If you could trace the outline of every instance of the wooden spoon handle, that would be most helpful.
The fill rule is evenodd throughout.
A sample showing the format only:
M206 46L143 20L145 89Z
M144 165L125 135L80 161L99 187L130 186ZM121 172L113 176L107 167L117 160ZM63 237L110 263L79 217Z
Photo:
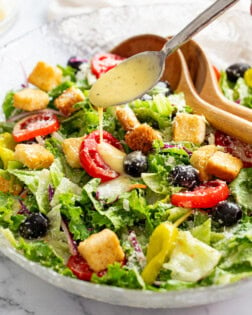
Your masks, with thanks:
M210 103L226 111L238 116L251 122L252 122L252 110L229 100L223 95L216 80L214 72L210 63L208 62L207 61L208 70L205 79L205 83L202 89L199 93L200 97Z
M252 123L247 120L241 118L212 105L200 98L196 91L192 82L186 62L181 51L177 51L180 57L182 69L180 80L176 90L184 92L187 104L192 108L195 113L204 115L211 125L217 129L237 138L246 143L252 144Z
M247 120L252 122L252 110L248 108L231 101L226 98L221 91L211 64L206 55L201 47L196 41L190 40L180 48L184 56L189 69L190 74L192 78L192 81L197 92L202 99L215 106L240 117Z

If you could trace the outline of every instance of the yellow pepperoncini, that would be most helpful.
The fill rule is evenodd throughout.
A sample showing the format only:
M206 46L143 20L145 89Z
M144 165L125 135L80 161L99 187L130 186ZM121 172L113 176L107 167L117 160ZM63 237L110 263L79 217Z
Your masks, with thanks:
M244 73L244 77L246 84L250 87L252 87L252 68L250 68Z
M170 253L171 253L175 246L178 235L178 225L182 223L192 212L191 210L183 216L174 223L168 222L164 222L157 226L151 235L147 250L147 263L142 273L142 277L146 284L152 284L156 279L163 265L169 257Z
M10 161L14 161L14 149L16 144L11 134L6 132L7 133L4 133L0 134L0 159L2 160L4 169L7 169L9 160Z

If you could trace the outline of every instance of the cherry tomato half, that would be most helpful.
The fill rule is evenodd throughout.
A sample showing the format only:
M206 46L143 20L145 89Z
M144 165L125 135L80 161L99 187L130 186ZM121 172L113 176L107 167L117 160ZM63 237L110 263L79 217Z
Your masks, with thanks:
M212 66L217 80L219 82L221 75L219 69L215 66L214 65Z
M171 203L176 206L180 207L195 208L210 208L214 206L220 202L227 199L229 194L229 190L226 182L219 180L213 180L215 181L210 181L196 188L192 191L181 192L171 195Z
M242 142L239 140L235 138L225 134L219 131L215 131L215 144L224 147L226 152L230 153L231 154L236 157L240 158L243 162L243 166L246 168L252 167L252 145Z
M97 144L100 143L100 135L99 131L94 131L85 138L81 144L80 149L80 162L85 171L91 176L96 178L100 178L102 182L106 182L119 176L119 174L108 166L102 159L100 155L97 150ZM118 149L123 151L122 144L121 146L120 142L109 133L103 130L103 141L108 143Z
M45 112L41 113L29 116L23 119L16 124L13 130L13 137L16 142L20 142L32 139L38 136L44 136L58 130L60 126L58 119L56 115L51 113L52 112Z
M119 63L126 58L124 58L115 54L107 53L102 53L95 55L91 61L91 70L94 75L98 78L104 73L105 73L119 64Z
M73 273L77 278L81 280L90 281L93 273L95 272L89 267L89 266L87 262L79 255L71 255L69 259L67 265L67 266Z

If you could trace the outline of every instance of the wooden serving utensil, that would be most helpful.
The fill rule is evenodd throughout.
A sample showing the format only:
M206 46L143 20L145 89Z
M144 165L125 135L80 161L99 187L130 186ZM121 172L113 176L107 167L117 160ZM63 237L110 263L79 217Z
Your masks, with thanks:
M212 65L203 50L197 42L190 40L182 46L181 45L181 50L185 58L191 77L192 81L197 92L201 98L209 103L226 111L236 115L252 122L252 110L246 107L240 105L227 99L222 93L218 84Z
M194 113L204 115L209 122L217 129L223 132L239 139L247 143L252 144L252 124L251 122L208 103L201 98L196 91L189 72L186 61L181 51L178 50L166 58L165 70L162 77L162 80L168 80L174 90L180 92L184 92L187 104L193 109ZM155 51L160 49L166 41L166 39L156 35L146 34L129 38L121 43L110 51L114 53L126 58L143 51L147 50L151 50Z

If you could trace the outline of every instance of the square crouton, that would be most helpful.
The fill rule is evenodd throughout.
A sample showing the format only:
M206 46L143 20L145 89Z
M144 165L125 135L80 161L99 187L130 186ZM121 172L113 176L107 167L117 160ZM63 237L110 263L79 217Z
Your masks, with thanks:
M122 107L123 106L118 106L116 109L116 116L125 131L130 131L140 125L140 123L137 118L135 114L132 109L128 106Z
M208 180L212 177L210 176L206 169L209 158L216 152L218 151L218 150L217 146L213 145L205 145L194 151L190 159L190 162L192 166L199 170L200 178L203 181Z
M28 78L28 82L36 86L42 90L47 92L51 90L60 84L62 79L62 71L57 67L56 66L52 66L42 61L39 61L31 73Z
M225 180L229 182L236 178L240 171L243 166L243 165L242 161L238 158L231 155L231 154L220 151L216 152L210 157L206 166L206 170L208 173L213 175L221 179Z
M81 90L75 87L71 87L67 89L60 95L60 96L55 99L54 103L57 108L65 115L69 115L70 114L76 110L74 107L75 104L84 100L85 98Z
M120 245L117 235L112 231L108 229L105 229L100 232L92 235L85 240L81 242L78 247L78 250L81 255L87 262L91 269L92 269L96 272L102 271L108 267L108 265L112 264L115 262L122 262L124 258L124 253Z
M14 156L16 160L22 163L29 168L34 169L38 169L47 168L53 163L54 159L54 157L52 153L42 146L38 144L18 144L15 149L15 151Z
M85 137L81 137L77 138L71 138L65 139L62 143L62 148L65 155L67 161L69 165L73 168L81 168L80 160L79 158L79 154L80 146L84 138Z
M160 134L155 130L153 128L146 124L141 124L125 135L125 140L128 146L134 151L139 150L146 154L147 153L152 149L153 141L161 138Z
M187 141L191 142L195 144L200 144L204 141L206 130L206 125L205 120L203 116L189 114L183 113L179 113L181 114L177 114L174 120L173 127L173 140L176 141Z
M14 107L27 111L31 111L40 110L46 108L49 102L49 97L47 93L38 89L26 88L24 89L19 91L14 94L14 104L13 102Z

